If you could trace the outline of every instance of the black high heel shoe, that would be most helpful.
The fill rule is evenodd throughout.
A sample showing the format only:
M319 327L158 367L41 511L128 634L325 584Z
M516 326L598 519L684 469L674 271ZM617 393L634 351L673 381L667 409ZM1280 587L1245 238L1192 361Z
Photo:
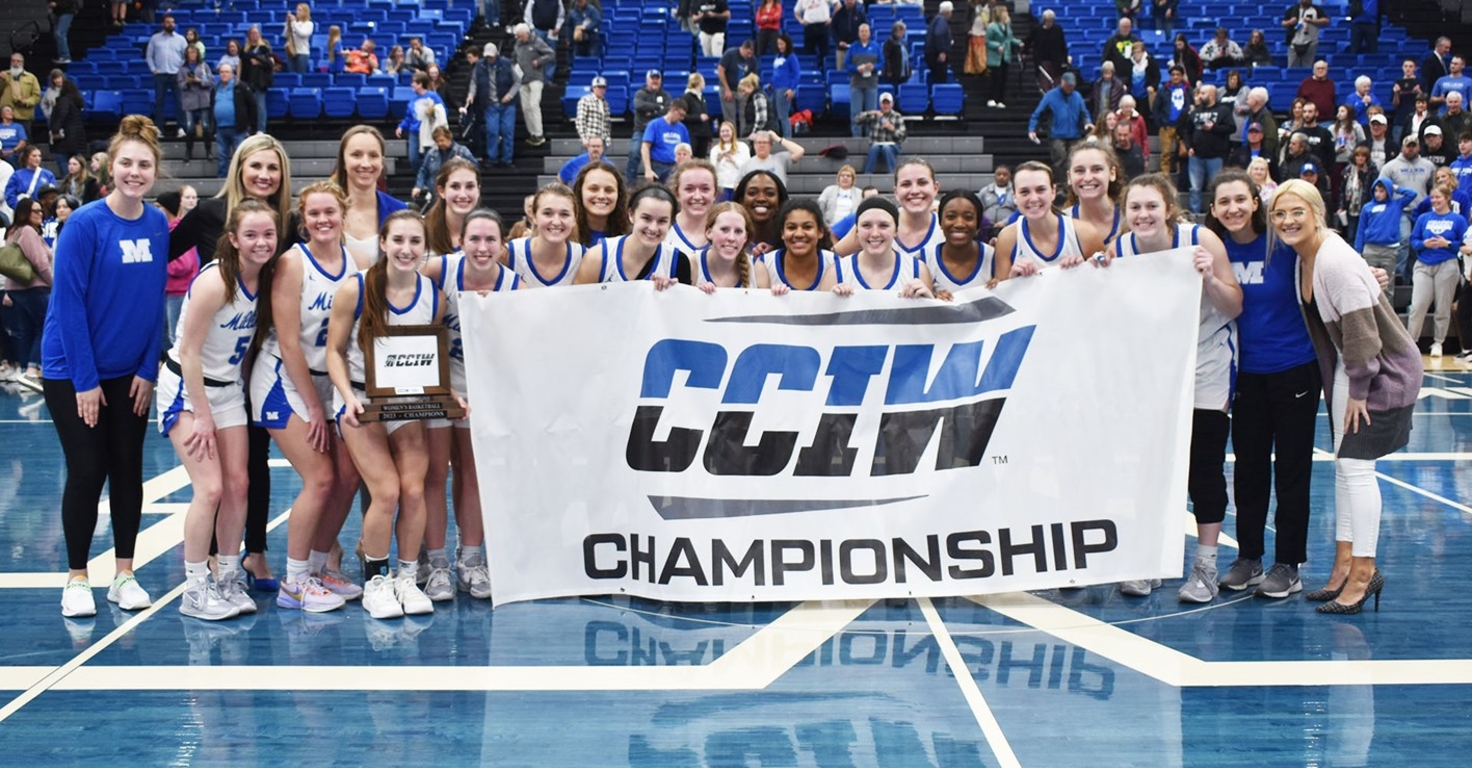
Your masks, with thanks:
M1337 588L1322 588L1311 591L1304 594L1304 598L1309 601L1322 602L1331 601L1337 598L1343 592L1344 584Z
M1332 600L1316 608L1317 612L1329 614L1351 615L1361 613L1365 603L1372 595L1374 599L1374 609L1378 614L1380 596L1386 581L1377 569L1372 575L1363 597L1354 603L1348 604L1341 603L1336 600Z

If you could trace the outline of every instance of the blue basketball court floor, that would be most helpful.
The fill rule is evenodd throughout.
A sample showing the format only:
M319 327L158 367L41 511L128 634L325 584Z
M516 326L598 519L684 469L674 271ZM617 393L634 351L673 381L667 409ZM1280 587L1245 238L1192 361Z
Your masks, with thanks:
M0 391L0 762L7 766L196 765L837 766L1467 766L1472 758L1472 375L1451 361L1430 365L1409 448L1379 463L1385 510L1379 564L1388 579L1380 611L1352 617L1319 616L1300 596L1274 602L1232 593L1202 607L1178 604L1173 581L1148 599L1121 598L1111 587L951 599L703 606L614 598L570 599L492 607L461 596L429 617L389 622L369 620L358 605L320 617L281 610L264 594L254 617L215 624L180 617L182 517L191 491L167 441L152 434L147 443L145 528L139 542L138 573L156 605L136 615L117 611L97 592L100 613L93 620L64 620L58 612L65 557L59 511L64 462L41 397ZM1332 469L1327 416L1321 414L1307 586L1319 586L1332 559ZM272 565L284 569L285 511L296 490L296 475L279 460L273 475ZM93 585L111 578L111 534L103 513L94 546ZM1229 538L1221 560L1236 556Z

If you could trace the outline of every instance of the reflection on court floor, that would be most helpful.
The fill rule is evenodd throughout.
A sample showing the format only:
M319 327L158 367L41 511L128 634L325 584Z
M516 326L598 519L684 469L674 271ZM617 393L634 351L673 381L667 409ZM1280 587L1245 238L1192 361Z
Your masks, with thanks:
M1277 603L1229 593L1206 606L1182 606L1169 588L1144 599L1124 598L1109 587L938 600L846 601L744 605L670 604L615 596L491 606L462 596L428 616L390 622L369 620L358 606L325 616L283 611L259 594L260 614L217 625L183 618L177 612L182 521L190 490L167 442L150 436L139 578L155 595L156 608L134 616L107 605L90 621L63 620L57 607L64 551L58 507L63 461L44 405L19 391L0 392L0 603L8 633L0 659L0 726L8 765L72 765L124 756L129 764L485 764L523 766L1021 766L1464 765L1472 742L1467 703L1472 697L1472 599L1464 588L1472 536L1472 373L1428 372L1409 448L1379 464L1385 505L1380 564L1388 580L1380 612L1345 618L1319 616L1299 597ZM1321 414L1307 585L1322 582L1332 555L1333 477L1327 419ZM296 493L296 475L278 459L274 472L272 550L284 558L286 506ZM111 577L111 552L94 558L93 584ZM111 541L102 515L98 542Z

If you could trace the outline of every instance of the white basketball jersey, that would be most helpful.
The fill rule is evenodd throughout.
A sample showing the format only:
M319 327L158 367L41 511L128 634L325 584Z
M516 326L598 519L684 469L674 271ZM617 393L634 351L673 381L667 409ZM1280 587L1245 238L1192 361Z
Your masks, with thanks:
M964 288L984 286L995 276L995 250L987 243L980 243L978 261L970 275L956 275L948 271L941 256L942 244L938 244L926 250L924 260L935 283L935 289L939 291L955 292Z
M870 285L864 277L858 267L858 260L861 254L857 253L837 260L835 264L838 284L850 284L860 289L873 290L888 290L897 288L902 282L920 277L920 260L896 249L893 271L884 285Z
M1103 238L1103 242L1107 244L1114 241L1119 234L1120 223L1122 219L1121 212L1118 206L1115 206L1112 223L1108 232ZM1066 212L1069 217L1075 220L1082 220L1081 209L1081 205L1077 203L1070 208Z
M402 308L389 304L388 325L397 326L432 325L438 307L439 291L428 277L419 274L414 296L408 305ZM365 308L364 292L366 271L354 273L354 278L358 281L359 295L349 339L347 353L350 381L357 383L365 382L364 358L359 342L359 320Z
M1201 409L1224 410L1229 402L1235 377L1237 334L1235 322L1227 317L1211 301L1207 292L1202 291L1199 316L1198 345L1194 406ZM1199 244L1199 225L1178 223L1174 232L1172 249ZM1135 236L1131 232L1120 237L1115 245L1120 258L1139 253Z
M679 226L677 222L672 222L664 242L665 246L692 257L705 248L707 244L696 245L690 238Z
M464 382L464 356L461 329L460 300L464 287L465 258L462 252L448 256L442 256L439 286L445 297L445 312L443 320L450 333L450 347L449 356L453 381ZM521 284L521 277L505 267L499 270L496 282L489 290L496 292L515 290Z
M924 252L933 246L943 242L945 238L943 231L939 224L938 216L932 212L929 227L921 240L913 244L907 244L902 240L897 232L894 242L894 246L897 251L917 259L922 258Z
M585 249L581 244L568 240L566 246L566 254L564 264L558 272L545 275L538 271L531 257L531 236L514 240L508 243L508 262L511 269L525 281L527 288L562 286L572 284L585 253Z
M305 244L297 244L291 248L302 262L302 286L299 310L300 322L300 343L309 368L314 374L326 375L326 353L328 322L334 297L341 285L351 278L352 272L348 270L353 258L344 246L342 250L343 261L336 275L329 274L314 258ZM276 328L272 326L261 347L263 352L280 357L279 341Z
M833 252L821 249L818 253L818 269L813 282L809 285L796 285L789 280L785 272L785 249L776 249L756 258L758 266L767 269L772 286L782 284L795 291L816 291L827 273L834 268L837 258Z
M1055 212L1058 221L1059 233L1058 241L1052 253L1044 254L1033 244L1028 226L1028 221L1025 217L1019 218L1019 228L1013 255L1012 263L1016 264L1024 260L1033 260L1041 268L1056 266L1059 260L1065 256L1072 255L1084 256L1074 224L1076 220Z
M257 296L248 292L238 276L234 299L217 310L212 320L200 353L204 378L225 382L236 382L242 379L242 366L257 325ZM211 262L196 276L184 298L175 334L181 339L188 320L194 294L192 288L202 280L222 280L218 262ZM169 357L176 364L181 363L177 345L169 350Z
M626 275L623 270L622 259L624 246L629 236L620 236L606 239L603 244L603 259L600 282L622 282L637 279L637 275ZM672 278L676 277L676 260L682 257L668 246L661 243L652 257L652 268L648 272L648 277L661 276Z

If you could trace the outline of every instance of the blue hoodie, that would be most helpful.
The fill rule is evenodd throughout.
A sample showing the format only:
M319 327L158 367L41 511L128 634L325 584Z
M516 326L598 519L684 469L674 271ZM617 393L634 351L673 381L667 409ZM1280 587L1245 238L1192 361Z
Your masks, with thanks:
M1363 206L1360 216L1354 248L1362 253L1366 243L1385 246L1394 245L1400 241L1401 218L1405 207L1416 198L1416 191L1404 188L1397 190L1389 180L1383 177L1375 181L1375 186L1384 188L1391 196L1385 201L1372 199Z
M1417 252L1417 261L1428 266L1438 264L1455 259L1468 227L1467 220L1460 214L1451 212L1440 214L1433 211L1422 215L1417 219L1411 242L1412 246ZM1446 248L1433 248L1426 245L1425 240L1432 237L1444 237L1452 243Z

